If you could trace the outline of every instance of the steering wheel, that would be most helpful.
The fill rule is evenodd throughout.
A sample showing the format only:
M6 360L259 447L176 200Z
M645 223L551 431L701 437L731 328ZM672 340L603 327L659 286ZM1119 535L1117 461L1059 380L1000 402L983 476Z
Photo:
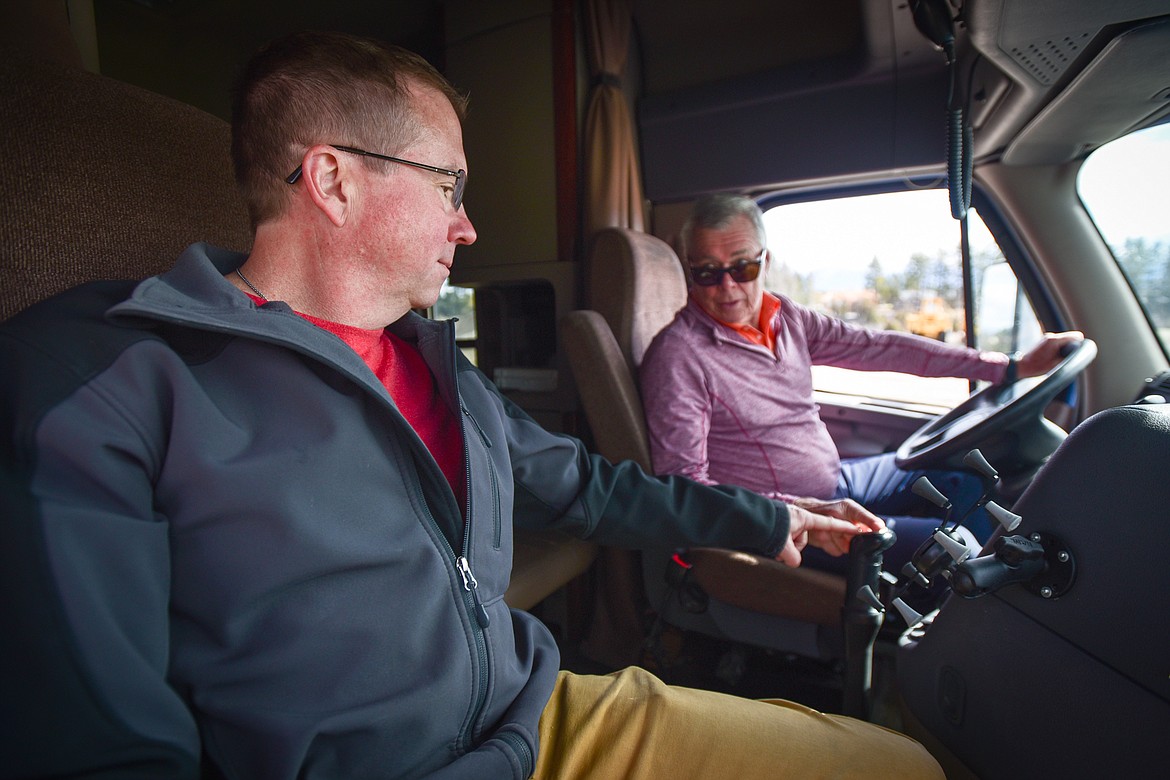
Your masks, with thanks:
M1097 353L1096 342L1086 339L1077 343L1065 346L1066 357L1045 375L987 387L950 411L929 421L903 442L896 452L895 464L906 471L950 467L972 448L979 447L988 458L1016 460L1008 465L1026 466L1041 463L1065 437L1065 432L1044 417L1043 413L1048 403L1093 361Z

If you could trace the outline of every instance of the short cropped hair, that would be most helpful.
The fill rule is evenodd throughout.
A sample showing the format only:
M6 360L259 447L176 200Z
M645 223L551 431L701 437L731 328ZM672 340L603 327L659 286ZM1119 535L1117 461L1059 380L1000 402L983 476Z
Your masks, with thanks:
M344 144L394 156L418 137L421 129L410 98L411 85L434 88L448 98L461 122L466 115L466 98L454 89L438 71L416 53L379 41L340 33L301 32L276 40L259 51L246 66L233 95L232 122L232 157L237 183L248 209L253 227L280 216L289 203L291 188L285 181L309 146L321 143ZM374 161L361 158L363 164L374 165Z
M763 223L762 212L756 202L749 197L727 193L718 193L702 196L695 202L690 215L684 224L679 235L685 260L689 263L689 251L694 232L701 229L720 230L727 228L736 218L745 217L751 221L757 233L762 248L767 248L767 234Z

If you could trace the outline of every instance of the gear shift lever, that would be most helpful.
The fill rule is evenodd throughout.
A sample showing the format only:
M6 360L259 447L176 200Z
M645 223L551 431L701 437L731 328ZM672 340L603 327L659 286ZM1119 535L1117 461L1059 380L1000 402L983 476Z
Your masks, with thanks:
M873 646L883 621L884 612L877 594L883 554L896 540L895 534L887 528L879 532L857 535L851 540L847 573L846 600L843 610L843 620L845 644L845 674L843 700L843 711L847 715L867 720L871 709L872 660Z

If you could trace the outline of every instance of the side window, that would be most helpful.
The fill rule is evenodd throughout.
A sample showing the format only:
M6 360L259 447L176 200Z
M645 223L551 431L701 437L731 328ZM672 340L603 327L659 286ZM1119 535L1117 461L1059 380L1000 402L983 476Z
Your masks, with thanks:
M472 364L478 364L478 358L476 342L477 336L475 301L475 293L473 289L455 286L445 281L442 286L439 298L432 308L431 316L438 320L457 318L455 329L457 345Z
M1170 179L1170 123L1131 134L1106 145L1092 153L1085 162L1078 177L1078 190L1082 200L1127 278L1155 328L1164 349L1170 355L1170 222L1167 218L1166 184Z
M767 279L768 288L824 313L864 327L899 330L960 345L967 342L959 223L951 218L945 190L921 189L780 205L767 210L764 219L773 260ZM968 220L973 273L972 299L976 302L976 346L1000 352L1027 348L1039 338L1040 329L1033 311L994 240L975 210ZM826 366L813 367L814 388L820 392L860 395L881 400L953 408L970 394L967 380L917 377L893 372L860 372Z

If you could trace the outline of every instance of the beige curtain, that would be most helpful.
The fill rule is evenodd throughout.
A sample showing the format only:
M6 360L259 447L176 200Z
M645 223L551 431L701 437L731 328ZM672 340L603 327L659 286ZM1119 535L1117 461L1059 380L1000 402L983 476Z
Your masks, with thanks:
M590 73L593 83L586 116L584 134L585 177L584 234L587 240L600 228L619 226L644 232L643 195L629 107L621 87L621 76L625 67L632 24L631 0L587 0L584 10ZM596 564L598 586L590 628L580 645L587 657L616 669L642 662L642 646L648 628L642 623L646 608L639 558L631 551L604 547Z
M632 24L630 0L588 0L585 5L589 64L593 83L585 123L585 236L589 237L598 229L609 226L644 230L643 195L629 107L621 88L621 77L625 67Z

